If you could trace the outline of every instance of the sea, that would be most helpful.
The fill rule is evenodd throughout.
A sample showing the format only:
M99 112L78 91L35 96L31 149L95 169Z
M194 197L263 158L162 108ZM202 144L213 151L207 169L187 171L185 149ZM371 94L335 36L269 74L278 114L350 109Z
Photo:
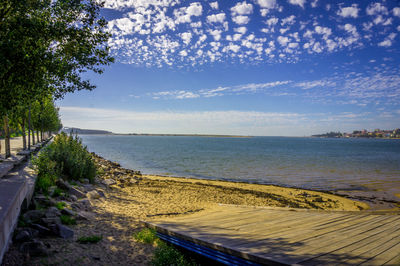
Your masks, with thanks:
M145 174L150 174L254 183L267 184L334 192L361 197L379 198L390 201L398 201L396 194L400 193L400 140L395 139L331 138L291 137L213 137L191 136L152 136L130 135L79 135L83 143L89 150L107 159L120 163L122 167L138 170Z

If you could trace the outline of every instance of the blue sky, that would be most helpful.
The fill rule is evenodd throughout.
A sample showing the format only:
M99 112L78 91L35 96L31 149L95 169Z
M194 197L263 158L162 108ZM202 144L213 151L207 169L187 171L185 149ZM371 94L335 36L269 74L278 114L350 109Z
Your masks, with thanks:
M243 1L107 0L101 14L109 21L108 29L112 35L108 43L117 62L106 68L104 75L86 74L98 88L91 92L79 92L68 95L59 103L64 126L109 130L121 133L178 133L303 136L331 131L349 132L356 129L390 129L400 127L400 3L395 1L251 0Z

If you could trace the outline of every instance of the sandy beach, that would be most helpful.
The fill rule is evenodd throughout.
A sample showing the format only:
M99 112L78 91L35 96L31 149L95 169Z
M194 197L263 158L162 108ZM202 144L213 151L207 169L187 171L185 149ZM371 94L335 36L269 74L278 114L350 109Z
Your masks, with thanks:
M22 258L16 246L12 246L3 261L3 265L24 265L53 264L68 265L72 264L89 265L140 265L149 263L154 249L151 245L139 243L134 240L133 235L142 228L139 221L163 217L169 217L209 210L221 204L229 204L255 206L304 208L334 211L358 211L368 209L368 204L321 192L275 186L180 178L149 175L139 175L135 171L121 168L118 164L103 159L99 157L95 157L96 162L102 170L96 185L78 184L85 192L95 190L104 196L97 199L90 199L90 205L85 208L87 220L79 220L77 224L70 227L75 231L74 240L65 240L58 238L50 237L42 239L49 248L51 254L47 257L27 258ZM97 244L85 245L75 242L80 236L102 235L103 239ZM108 186L103 184L105 180L112 180L116 183Z

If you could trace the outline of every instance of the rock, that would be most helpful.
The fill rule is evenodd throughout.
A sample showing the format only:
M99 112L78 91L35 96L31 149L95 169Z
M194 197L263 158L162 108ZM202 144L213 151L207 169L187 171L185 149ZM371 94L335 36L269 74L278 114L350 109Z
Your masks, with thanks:
M34 196L33 200L36 207L38 204L43 206L44 205L50 205L51 203L51 202L45 195L39 194L35 196Z
M83 199L79 200L71 205L72 208L76 210L87 210L91 209L92 205L90 201L87 199Z
M43 242L36 240L32 241L23 243L20 247L20 251L26 254L29 254L29 256L45 256L49 254L49 253L46 247L43 243Z
M69 192L70 195L74 195L78 198L82 198L85 197L85 194L80 190L76 188L72 187L71 187L68 192Z
M65 239L69 239L73 238L74 234L74 231L70 228L66 226L61 224L57 224L58 230L58 232L59 236Z
M66 190L68 190L72 187L69 184L61 179L59 179L56 181L56 185L61 189Z
M69 209L65 208L61 210L61 214L65 215L74 216L77 214L73 211Z
M99 197L105 198L106 197L103 191L99 189L95 191L97 191L97 193L101 196Z
M31 224L31 227L35 229L39 232L39 234L44 236L49 235L51 235L52 231L48 228L44 226L37 224Z
M101 182L105 185L108 186L116 184L116 181L112 179L106 179Z
M80 211L78 212L77 213L77 219L82 220L89 220L93 219L95 215L93 213L85 211Z
M59 217L51 217L49 218L42 218L42 223L47 226L49 226L53 224L61 224L61 221Z
M61 214L59 210L55 207L51 207L49 208L48 208L45 214L46 218L50 218L59 217Z
M75 201L74 202L78 200L78 198L74 195L70 195L69 197L71 201Z
M83 183L85 184L89 184L90 183L89 179L83 179Z
M100 197L99 193L95 190L91 191L87 193L86 192L86 197L91 200L99 199Z
M92 191L94 188L95 187L91 184L85 184L84 183L83 188L85 191L86 192Z
M44 211L40 210L30 210L23 214L23 218L26 222L31 223L36 223L40 221L40 220L44 215Z
M25 230L24 230L20 232L14 237L14 240L17 242L25 242L31 240L32 238L29 232Z
M139 183L139 181L135 180L129 180L129 181L126 185L128 186L132 186L140 184Z

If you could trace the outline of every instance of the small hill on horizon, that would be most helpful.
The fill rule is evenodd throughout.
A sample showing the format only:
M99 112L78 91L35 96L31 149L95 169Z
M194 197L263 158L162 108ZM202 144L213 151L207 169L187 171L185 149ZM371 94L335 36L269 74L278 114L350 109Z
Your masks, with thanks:
M75 134L113 134L112 132L103 130L85 129L70 127L64 127L62 130L62 132L64 132L68 134L72 133Z

